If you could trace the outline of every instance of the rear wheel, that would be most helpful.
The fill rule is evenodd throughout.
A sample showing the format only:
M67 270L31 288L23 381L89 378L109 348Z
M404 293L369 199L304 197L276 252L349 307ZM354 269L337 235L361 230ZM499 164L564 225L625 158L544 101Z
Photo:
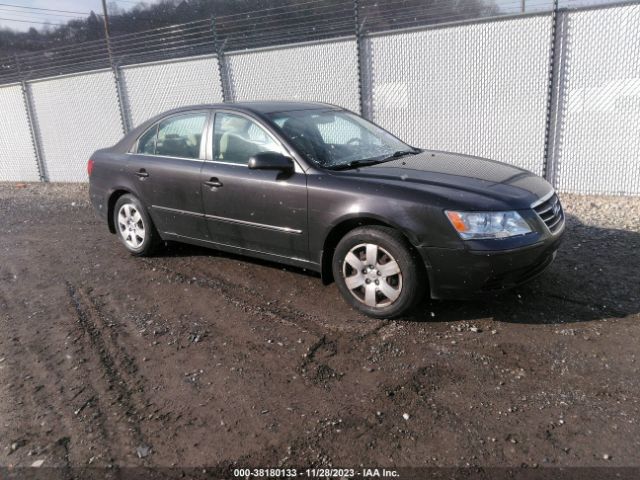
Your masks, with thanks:
M119 238L130 253L137 256L144 256L152 254L160 244L160 238L151 219L139 200L133 195L127 194L120 197L117 201L113 212L114 224Z
M403 315L419 301L426 289L425 277L420 259L408 243L400 233L388 227L372 226L358 228L351 231L338 243L333 260L333 274L341 294L351 306L369 316L377 318L393 318Z

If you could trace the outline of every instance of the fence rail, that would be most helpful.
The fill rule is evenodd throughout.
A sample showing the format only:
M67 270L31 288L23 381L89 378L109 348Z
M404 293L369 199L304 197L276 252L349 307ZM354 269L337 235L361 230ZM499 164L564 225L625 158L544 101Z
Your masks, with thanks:
M232 15L152 30L102 38L77 47L71 46L0 60L0 150L0 181L86 181L85 164L92 151L115 143L126 131L161 111L184 105L262 99L314 100L337 104L360 113L415 145L488 157L514 164L543 175L563 192L640 195L640 4L630 3L574 9L570 0L561 9L557 2L544 2L546 8L524 14L497 12L474 2L476 18L464 18L468 14L444 11L434 17L435 6L427 14L411 1L334 0L331 4L311 3L306 15L275 7L247 16ZM283 30L283 14L296 22Z

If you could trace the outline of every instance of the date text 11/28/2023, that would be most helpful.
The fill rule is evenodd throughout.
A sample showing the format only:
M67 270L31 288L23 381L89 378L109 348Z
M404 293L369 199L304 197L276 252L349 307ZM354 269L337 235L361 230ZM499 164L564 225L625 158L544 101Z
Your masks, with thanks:
M286 468L238 468L233 470L233 476L237 478L295 478L299 477L316 478L398 478L399 474L396 470L383 468L362 468L357 470L350 468L310 468L306 469Z

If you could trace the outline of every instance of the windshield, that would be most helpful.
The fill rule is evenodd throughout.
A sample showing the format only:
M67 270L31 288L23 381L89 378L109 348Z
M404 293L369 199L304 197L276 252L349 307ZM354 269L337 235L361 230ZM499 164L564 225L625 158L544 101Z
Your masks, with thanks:
M375 125L350 112L330 110L306 110L300 111L271 113L269 117L280 129L283 135L303 154L312 162L322 167L333 169L356 167L360 165L378 163L403 154L415 153L416 150Z

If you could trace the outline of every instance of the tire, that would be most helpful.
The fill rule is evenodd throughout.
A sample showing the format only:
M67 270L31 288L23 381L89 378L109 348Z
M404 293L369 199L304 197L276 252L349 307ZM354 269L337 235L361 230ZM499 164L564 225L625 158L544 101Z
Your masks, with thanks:
M344 299L355 309L371 317L378 318L396 318L406 313L417 304L427 290L424 269L421 259L404 237L394 229L380 226L369 226L357 228L349 232L341 239L336 248L332 263L333 276Z
M116 234L127 250L134 256L146 256L150 255L157 250L161 242L160 237L151 219L146 210L138 198L131 194L125 194L118 199L114 207L113 214L113 220L116 231Z

